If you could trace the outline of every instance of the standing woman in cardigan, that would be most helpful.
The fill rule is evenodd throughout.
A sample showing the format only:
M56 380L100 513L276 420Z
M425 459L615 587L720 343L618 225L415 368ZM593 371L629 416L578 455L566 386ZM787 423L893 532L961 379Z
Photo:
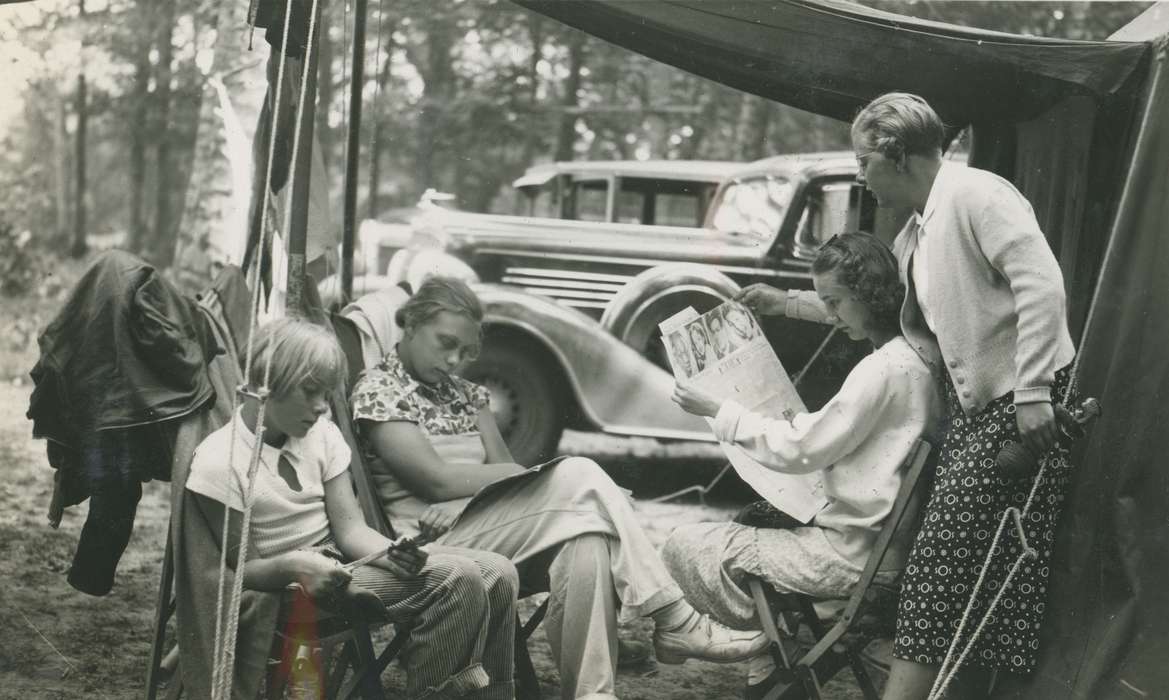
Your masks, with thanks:
M1066 324L1066 304L1062 274L1028 202L1011 183L993 173L943 160L944 126L934 110L920 96L891 92L870 102L853 121L851 133L862 180L883 207L913 207L914 213L892 245L908 292L900 315L903 334L940 379L950 419L940 450L934 489L902 583L892 671L885 692L886 699L909 700L928 696L962 618L1002 515L1008 507L1024 508L1034 478L1010 474L996 464L996 455L1007 441L1020 442L1032 453L1049 459L1025 523L1027 538L1040 555L1020 568L966 659L967 672L959 676L948 698L974 693L990 670L1029 673L1036 665L1054 534L1070 478L1067 450L1058 444L1053 402L1063 401L1075 352ZM959 644L969 638L1021 549L1012 528L1001 540ZM817 315L810 297L754 285L739 295L745 304L761 312L808 317Z

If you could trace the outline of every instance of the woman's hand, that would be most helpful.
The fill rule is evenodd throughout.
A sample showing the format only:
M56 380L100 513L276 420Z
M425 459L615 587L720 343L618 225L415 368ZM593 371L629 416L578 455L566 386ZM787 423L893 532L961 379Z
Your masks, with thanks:
M754 283L741 290L734 298L756 314L763 315L783 315L786 309L787 295L786 290L778 289L764 283Z
M351 573L347 570L337 561L317 552L311 551L297 552L296 571L295 578L310 598L327 598L348 584L352 577Z
M468 502L469 498L464 498L431 504L419 519L419 525L421 540L425 542L435 541L450 529Z
M692 383L679 380L676 384L672 399L676 403L684 410L692 414L700 416L715 417L721 405L719 401L709 394L698 388Z
M1019 433L1025 447L1035 455L1043 455L1055 445L1058 437L1057 427L1053 408L1050 402L1043 401L1031 403L1016 404L1016 420Z

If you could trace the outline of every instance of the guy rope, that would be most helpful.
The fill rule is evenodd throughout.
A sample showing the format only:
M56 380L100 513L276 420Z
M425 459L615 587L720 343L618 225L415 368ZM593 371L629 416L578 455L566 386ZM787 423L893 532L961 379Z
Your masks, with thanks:
M1022 509L1011 506L1004 511L957 629L929 694L927 700L938 700L944 696L947 687L961 667L1024 561L1038 559L1038 551L1028 543L1024 525L1049 463L1049 458L1046 453L1039 461L1038 469L1026 501ZM1008 522L1013 522L1020 546L1020 551L972 634L955 657L961 639L970 619L979 594ZM1099 413L1099 408L1094 399L1088 399L1073 415L1068 410L1071 397L1075 395L1081 356L1077 355L1060 404L1055 407L1057 417L1066 416L1081 426ZM1000 467L1007 467L1002 462L1020 460L1017 455L1004 460L1004 453L999 454ZM1068 437L1073 437L1062 424L1059 429ZM1014 465L1011 469L1027 468Z
M1024 526L1035 497L1049 464L1049 452L1039 459L1038 468L1025 504L1021 510L1012 506L1004 511L961 619L927 699L938 700L944 697L947 687L959 671L1024 561L1038 559L1038 551L1028 543ZM1009 522L1013 522L1020 545L1020 551L968 640L958 649L1002 536ZM1086 399L1081 406L1073 408L1069 404L1077 392L1082 354L1077 354L1070 373L1068 384L1060 401L1054 408L1060 431L1069 438L1080 436L1068 432L1068 428L1081 431L1088 422L1100 414L1100 407L1094 398ZM1008 455L1000 453L998 462L1015 462L1010 468L1016 471L1027 468L1017 464L1023 458L1017 453ZM1098 286L1090 306L1082 338L1094 319L1099 293ZM1110 242L1102 267L1106 267L1113 250Z
M272 344L265 350L263 382L259 388L248 388L251 375L253 345L261 299L260 261L258 255L252 274L252 296L250 308L248 341L245 353L244 382L232 397L232 418L228 464L234 464L237 426L236 414L240 396L251 397L259 403L254 440L247 476L246 489L239 489L244 495L244 505L234 574L232 578L230 598L225 593L227 582L230 508L224 508L216 609L215 655L212 674L212 700L227 700L231 697L243 582L243 571L250 543L250 526L253 502L253 490L263 445L265 411L269 392ZM282 100L285 66L292 13L292 0L286 0L284 22L276 84L270 118L268 154L261 207L260 229L261 235L260 250L268 251L273 238L267 222L271 193L271 177L276 153L277 131ZM303 120L319 0L313 0L310 12L308 35L297 105L291 161L295 165L300 146L301 124ZM286 187L284 222L290 222L293 185L298 174L293 166Z

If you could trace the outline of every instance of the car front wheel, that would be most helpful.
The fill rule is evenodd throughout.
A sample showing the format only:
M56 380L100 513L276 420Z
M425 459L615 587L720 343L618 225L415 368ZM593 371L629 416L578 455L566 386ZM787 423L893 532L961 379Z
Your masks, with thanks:
M491 408L501 432L516 462L524 467L539 464L554 457L564 428L565 414L569 408L569 398L559 389L562 385L544 354L529 343L487 343L481 356L465 372L465 378L487 388L491 396Z

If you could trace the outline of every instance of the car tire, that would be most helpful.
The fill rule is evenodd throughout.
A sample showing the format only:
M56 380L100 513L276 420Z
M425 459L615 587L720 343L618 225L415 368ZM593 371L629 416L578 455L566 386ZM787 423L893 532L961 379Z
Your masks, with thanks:
M484 386L491 392L492 409L502 434L516 462L524 467L539 464L555 457L565 424L565 415L570 403L561 388L563 384L550 365L544 352L530 343L515 342L486 344L480 357L463 373L467 379Z
M661 299L638 315L626 330L621 340L667 372L673 373L659 327L662 322L688 307L694 308L701 315L724 302L722 298L706 293L675 294Z

